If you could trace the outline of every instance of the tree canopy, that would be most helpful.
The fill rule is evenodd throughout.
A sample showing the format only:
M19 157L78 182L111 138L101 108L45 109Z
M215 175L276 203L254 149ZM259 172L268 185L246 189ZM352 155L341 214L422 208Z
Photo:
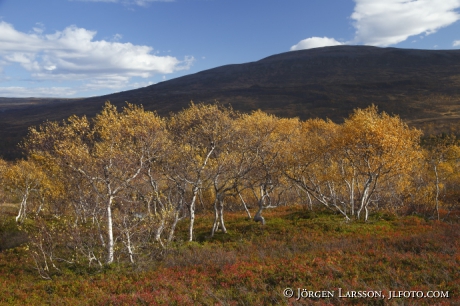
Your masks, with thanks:
M46 275L51 268L59 269L59 263L85 262L89 265L101 265L124 260L133 263L149 254L147 250L164 248L174 239L176 227L180 220L189 218L188 240L193 241L195 217L203 212L213 211L216 216L209 235L214 235L219 229L227 233L223 209L242 209L251 218L264 224L263 210L283 205L305 204L310 209L326 208L339 213L348 221L367 220L371 212L380 210L403 211L424 201L439 213L443 194L460 192L451 179L458 179L460 150L457 141L451 138L432 139L427 149L421 147L421 131L409 127L398 117L379 112L375 106L356 110L342 125L319 119L302 120L281 118L259 111L243 114L221 105L192 104L186 109L167 118L163 118L138 106L127 104L121 111L108 102L95 119L73 116L62 122L47 122L38 127L32 127L22 145L27 153L26 159L10 164L0 161L1 185L20 205L16 221L24 223L31 236L30 244L41 274Z

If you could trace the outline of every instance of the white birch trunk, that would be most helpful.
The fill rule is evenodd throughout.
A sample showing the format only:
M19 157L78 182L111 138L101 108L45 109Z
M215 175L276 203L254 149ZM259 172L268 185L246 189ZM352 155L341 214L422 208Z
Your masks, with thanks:
M365 184L364 187L360 203L360 206L357 212L357 219L361 218L360 217L360 215L363 209L366 209L366 212L365 221L367 221L367 215L368 217L367 210L367 206L371 195L370 190L371 184L372 184L374 180L373 179L372 174L371 174Z
M113 231L112 208L113 197L111 196L110 196L108 201L107 208L107 233L108 237L107 250L108 251L107 258L107 264L111 264L113 262L114 258L114 244Z
M171 226L168 237L168 242L171 242L174 237L174 234L176 226L180 218L179 217L179 211L176 211L174 215L174 220Z
M353 216L355 215L354 198L354 188L355 178L353 178L352 181L351 186L350 199L351 211L351 215Z
M189 234L189 241L193 241L193 232L195 217L195 206L197 195L199 189L196 185L193 189L193 197L190 206L190 215Z
M227 233L226 227L225 227L223 214L224 206L222 202L221 201L219 209L220 217L220 222L222 230L225 233Z
M27 187L23 195L20 205L19 211L17 216L16 217L16 222L19 222L19 220L22 222L26 216L26 210L27 202L29 194L29 188Z
M249 219L251 219L252 218L249 210L248 209L246 204L240 192L238 190L238 194L240 198L244 208L247 214Z
M440 220L439 205L439 196L440 192L439 183L439 177L437 169L437 165L435 164L434 163L434 168L436 180L436 195L435 200L436 208L437 218L438 222Z
M161 239L161 234L162 234L165 227L165 218L163 215L159 226L155 232L155 241L161 242L159 243L162 244Z
M224 222L223 214L223 210L224 206L220 195L215 197L217 198L216 199L214 204L215 212L215 219L213 227L211 234L213 237L215 233L218 229L220 224L222 231L222 232L227 233L227 231Z

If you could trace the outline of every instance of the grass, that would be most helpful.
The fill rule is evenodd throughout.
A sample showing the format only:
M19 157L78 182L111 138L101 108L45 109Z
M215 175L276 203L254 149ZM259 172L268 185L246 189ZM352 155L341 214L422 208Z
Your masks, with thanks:
M197 218L195 232L196 242L186 242L187 222L179 223L177 241L154 262L143 262L131 267L115 265L99 270L89 270L83 267L74 267L54 276L52 280L41 280L35 270L24 245L0 252L0 305L247 305L451 305L460 304L460 225L430 221L414 216L400 218L388 215L373 215L368 223L356 222L346 223L341 216L326 212L311 212L298 205L266 211L264 215L268 224L264 226L247 219L244 213L228 213L226 217L227 235L219 232L213 238L209 236L213 220L211 215L201 215ZM337 296L339 288L344 292L348 290L361 291L375 290L382 291L388 298L388 290L449 291L449 298L397 298L393 299L341 298ZM322 290L334 291L336 296L325 298L297 298L297 288L317 291ZM290 299L283 296L284 288L293 288L295 295Z

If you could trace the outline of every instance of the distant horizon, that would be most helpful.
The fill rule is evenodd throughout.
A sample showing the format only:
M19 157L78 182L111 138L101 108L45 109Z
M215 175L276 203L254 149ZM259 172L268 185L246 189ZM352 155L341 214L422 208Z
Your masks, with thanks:
M326 2L319 0L264 1L182 0L47 0L40 2L21 0L0 0L0 97L48 97L79 98L100 96L143 87L225 65L251 62L284 52L336 45L354 45L427 50L459 50L460 43L460 0L331 0Z
M172 78L168 80L162 80L157 83L143 86L136 88L127 89L98 95L78 96L80 97L40 96L19 97L7 96L0 96L0 99L42 99L65 100L70 100L85 99L103 96L110 95L143 88L158 84L169 81L186 76L203 72L209 70L226 66L244 64L261 61L261 60L282 54L287 53L298 51L312 50L316 49L332 47L344 47L348 46L353 47L371 47L383 49L399 49L404 50L427 51L460 51L460 49L417 49L411 48L389 47L385 47L362 45L353 45L348 45L325 46L307 49L297 50L293 50L270 55L266 56L266 57L251 61L240 63L231 63L219 66L209 68L199 71L186 74Z

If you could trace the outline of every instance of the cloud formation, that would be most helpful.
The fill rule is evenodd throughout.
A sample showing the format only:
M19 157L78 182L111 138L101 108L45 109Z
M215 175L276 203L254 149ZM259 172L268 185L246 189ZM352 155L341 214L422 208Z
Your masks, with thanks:
M457 40L453 42L453 47L455 47L460 46L460 40Z
M312 37L300 41L300 42L290 48L290 51L315 48L329 46L341 45L342 43L338 41L333 38L323 37Z
M353 12L350 17L353 21L353 25L355 29L355 34L354 39L345 44L361 44L377 46L387 46L396 44L407 40L410 36L417 35L427 35L435 33L440 29L448 26L454 23L460 19L460 15L457 11L460 7L460 0L353 0L356 4ZM313 37L302 40L290 50L305 49L317 47L313 42L318 41L318 37ZM337 42L334 38L323 38L323 42Z
M355 0L356 4L354 11L350 18L354 21L354 26L356 30L355 42L378 46L387 46L399 43L406 40L410 36L421 34L429 35L444 27L448 26L460 19L460 15L455 10L460 7L460 0Z
M25 33L15 30L12 25L2 21L0 25L0 67L10 64L19 64L30 73L33 79L41 81L45 80L68 81L73 81L77 80L86 81L90 80L95 87L117 89L127 85L132 77L148 78L156 74L168 74L176 71L189 69L194 61L194 57L185 57L183 61L171 56L160 56L152 54L153 48L148 46L136 45L129 43L121 43L117 41L94 40L96 32L73 26L67 27L62 31L58 31L53 34L43 35L42 32L36 30L32 33Z

